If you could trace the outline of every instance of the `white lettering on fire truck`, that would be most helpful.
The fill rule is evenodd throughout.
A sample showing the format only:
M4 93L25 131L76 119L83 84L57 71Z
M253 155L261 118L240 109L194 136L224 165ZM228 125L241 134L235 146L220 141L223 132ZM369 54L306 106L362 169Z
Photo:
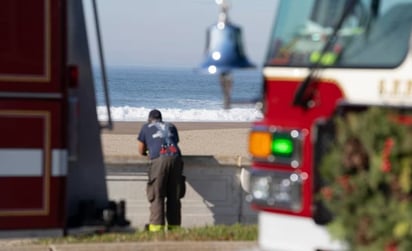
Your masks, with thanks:
M379 95L382 97L388 97L400 99L408 97L408 98L412 96L412 80L405 80L396 79L389 81L385 80L381 80L379 84Z

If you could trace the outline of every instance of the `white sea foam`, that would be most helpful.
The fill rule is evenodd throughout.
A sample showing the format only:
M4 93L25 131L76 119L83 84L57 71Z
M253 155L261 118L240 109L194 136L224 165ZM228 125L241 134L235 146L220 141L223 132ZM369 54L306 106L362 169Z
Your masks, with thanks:
M262 114L257 108L234 108L226 110L224 109L217 109L213 110L207 109L194 109L158 108L162 113L164 120L173 121L207 122L249 122L259 120L262 118ZM146 121L149 112L152 108L138 107L123 106L121 107L111 107L111 116L114 121ZM97 111L99 120L103 121L107 120L107 109L103 106L98 106Z

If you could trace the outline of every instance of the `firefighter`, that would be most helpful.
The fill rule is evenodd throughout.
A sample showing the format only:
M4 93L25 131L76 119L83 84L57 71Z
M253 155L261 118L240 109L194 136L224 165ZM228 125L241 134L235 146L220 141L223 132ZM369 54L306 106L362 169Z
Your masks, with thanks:
M179 138L177 128L171 123L163 122L161 112L156 109L149 112L148 122L143 125L137 137L138 143L138 150L141 155L148 156L151 161L151 165L148 174L148 181L146 189L147 198L150 203L150 217L147 229L152 232L156 232L164 230L166 221L168 230L181 226L181 203L180 199L184 196L184 187L183 164L181 152L178 146Z

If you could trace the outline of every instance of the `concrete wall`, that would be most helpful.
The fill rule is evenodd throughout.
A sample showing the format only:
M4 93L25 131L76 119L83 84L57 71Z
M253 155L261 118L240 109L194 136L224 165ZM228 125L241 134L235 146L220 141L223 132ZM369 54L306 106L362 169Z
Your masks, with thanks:
M211 156L188 156L183 158L185 163L184 172L187 189L186 195L182 200L182 226L187 227L221 224L234 224L236 223L257 224L257 215L255 211L251 210L250 206L245 200L245 193L240 184L240 177L242 168L247 168L247 166L239 167L239 163L225 163L223 164ZM115 201L126 200L126 218L131 221L131 225L140 229L148 222L149 216L149 204L146 198L145 191L147 179L147 171L149 167L149 163L121 163L106 163L107 169L107 180L109 199Z

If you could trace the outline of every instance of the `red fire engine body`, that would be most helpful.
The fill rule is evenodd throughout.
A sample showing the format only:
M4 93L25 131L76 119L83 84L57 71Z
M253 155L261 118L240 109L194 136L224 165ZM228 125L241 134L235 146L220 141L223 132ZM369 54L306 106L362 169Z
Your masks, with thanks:
M25 229L56 230L59 235L76 219L80 225L82 220L77 217L82 204L92 204L97 208L103 208L108 203L100 138L100 125L97 118L96 105L83 9L81 0L5 0L0 3L0 140L0 230L20 230Z
M340 108L351 110L376 106L385 106L397 109L410 109L412 105L412 55L411 51L412 1L374 0L319 0L299 1L281 0L278 5L276 18L263 71L263 119L254 123L250 133L249 150L253 159L248 186L250 194L249 199L253 207L258 210L259 238L259 246L265 250L341 250L345 245L332 240L324 225L325 221L321 205L317 204L315 195L320 181L317 168L321 157L326 151L322 147L322 137L328 133L327 123Z

